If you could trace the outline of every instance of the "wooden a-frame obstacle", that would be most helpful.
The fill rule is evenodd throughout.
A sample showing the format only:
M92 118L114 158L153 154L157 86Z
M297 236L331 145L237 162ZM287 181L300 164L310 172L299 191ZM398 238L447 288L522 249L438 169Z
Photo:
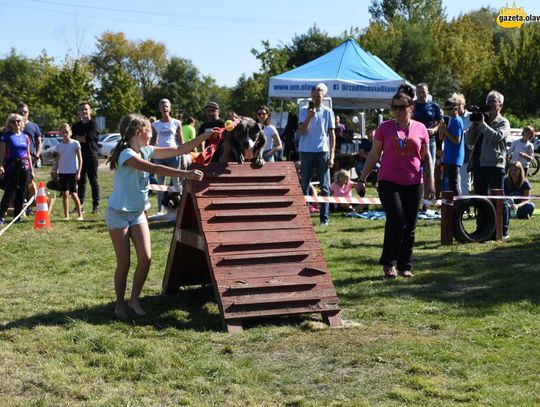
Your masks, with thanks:
M333 327L342 326L337 295L324 260L319 242L316 237L293 162L267 163L261 169L254 169L248 164L212 164L208 166L191 166L205 172L203 181L188 181L181 199L163 281L163 293L177 294L180 286L185 286L212 283L224 326L229 332L242 331L242 321L249 318L306 313L320 313L325 321Z

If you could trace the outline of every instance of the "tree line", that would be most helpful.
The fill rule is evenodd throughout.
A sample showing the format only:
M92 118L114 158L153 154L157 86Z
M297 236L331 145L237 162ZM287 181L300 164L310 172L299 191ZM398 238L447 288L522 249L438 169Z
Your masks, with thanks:
M252 114L259 105L267 101L269 78L310 61L328 52L348 38L353 38L366 50L381 58L399 74L412 83L427 82L436 101L442 101L455 91L465 94L469 104L481 105L488 91L495 88L505 95L505 114L514 126L520 127L527 123L540 124L540 78L537 74L537 66L540 60L540 24L525 24L519 29L503 29L496 24L497 9L483 8L448 20L440 0L372 0L369 9L371 20L367 28L351 27L338 36L331 36L314 25L306 33L294 36L288 44L272 46L269 41L262 41L261 48L250 50L260 64L258 72L240 77L233 88L219 86L211 76L202 75L190 60L175 56L169 57L166 46L153 40L132 41L121 32L104 32L97 40L95 53L75 58L67 57L59 63L43 52L38 58L28 58L13 48L0 62L0 112L4 117L15 110L16 103L23 101L31 107L32 117L44 130L56 129L60 123L75 121L79 101L88 99L94 106L97 114L105 117L109 131L114 131L121 116L128 112L139 112L149 116L158 114L158 100L168 97L176 110L174 116L201 116L206 101L213 100L222 105L222 111L233 110L243 114ZM294 111L296 106L289 104L285 108Z

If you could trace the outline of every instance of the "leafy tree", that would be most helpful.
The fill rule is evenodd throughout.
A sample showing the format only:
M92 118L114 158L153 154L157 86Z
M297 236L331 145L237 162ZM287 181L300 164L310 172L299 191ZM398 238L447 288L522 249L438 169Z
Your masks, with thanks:
M366 50L376 55L385 61L390 66L400 74L398 67L399 63L399 51L401 47L402 36L403 34L400 28L399 28L393 24L386 26L377 22L372 22L356 39L359 44Z
M430 24L445 18L444 9L442 4L442 0L372 0L368 9L374 21L382 25L388 26L399 21L404 21L408 23L421 23Z
M88 63L85 59L66 59L63 65L59 68L49 65L47 67L47 76L40 91L40 95L41 105L45 108L44 119L47 123L47 127L55 129L63 122L71 123L75 121L79 108L79 102L83 100L93 101L95 90L93 82L92 70Z
M261 70L251 76L242 75L231 93L233 109L250 115L261 103L266 103L268 96L268 85L270 77L302 65L325 54L335 48L344 38L331 37L314 25L304 34L295 36L290 45L272 48L267 40L262 42L263 50L252 49L252 54L261 61Z
M43 78L43 70L39 60L28 58L16 53L15 49L11 49L9 55L0 61L0 115L1 113L0 123L3 123L8 114L15 111L17 103L23 101L32 107L34 115L38 100L38 92L41 86L41 82Z
M253 116L258 106L266 103L266 99L264 97L267 93L268 80L266 75L258 74L248 77L243 73L231 93L232 109L240 115Z
M260 72L271 76L279 74L287 70L288 69L288 65L290 50L286 47L279 47L271 48L269 41L262 41L263 50L259 51L252 47L251 52L261 63L261 67Z
M436 35L437 41L437 48L443 51L438 63L448 68L450 77L456 78L457 86L455 90L465 94L467 101L478 105L480 99L485 98L486 90L493 81L493 77L495 56L491 40L492 34L490 27L481 25L467 14L459 17L451 22L444 24ZM444 97L450 96L451 90L449 90Z
M152 40L145 40L138 42L131 42L129 57L129 71L134 77L139 84L142 97L145 98L152 89L156 87L161 77L163 69L167 64L166 48L164 44L156 42Z
M300 66L325 54L339 45L343 39L332 37L314 25L308 29L307 33L293 37L291 45L287 47L289 56L287 62L287 68L291 69Z
M172 57L164 70L160 81L152 94L148 99L150 103L152 115L159 115L158 103L161 98L169 98L178 116L193 116L198 114L203 111L204 105L210 97L210 88L215 85L212 81L202 77L199 71L193 63L189 60L177 57Z
M138 92L136 80L119 65L110 69L108 73L101 78L101 85L97 93L98 104L97 109L100 115L105 116L107 129L110 131L115 131L121 118L126 114L139 111L144 102Z
M207 90L207 99L205 102L209 101L213 101L219 104L221 113L223 118L227 111L231 109L231 89L227 87L222 86L218 86L213 78L209 76L204 76L203 78L204 86ZM200 119L204 117L203 110L199 114Z
M96 45L97 51L90 57L98 80L107 82L108 91L110 95L112 88L115 84L110 79L119 75L117 67L121 66L123 72L131 76L134 80L136 85L141 98L145 102L160 80L163 68L167 65L166 49L164 45L151 40L136 42L128 40L123 32L116 33L110 32L104 32L98 40ZM152 106L144 106L144 110L150 110ZM115 72L113 76L108 78L110 72ZM114 90L113 94L119 94L119 90ZM125 85L118 84L119 87L125 87ZM131 98L131 89L129 93Z
M537 75L538 69L538 61L540 61L540 26L537 24L525 24L519 31L519 36L517 41L512 41L501 45L501 49L497 59L497 69L495 83L495 88L505 95L505 107L511 112L520 117L529 116L538 116L540 113L540 105L537 100L540 100L540 80Z

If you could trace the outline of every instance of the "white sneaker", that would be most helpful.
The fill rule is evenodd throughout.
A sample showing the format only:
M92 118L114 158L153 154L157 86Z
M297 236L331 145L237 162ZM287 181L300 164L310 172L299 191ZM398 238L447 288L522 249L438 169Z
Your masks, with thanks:
M327 221L323 221L325 222L321 222L320 225L322 227L327 227L329 226L329 222Z

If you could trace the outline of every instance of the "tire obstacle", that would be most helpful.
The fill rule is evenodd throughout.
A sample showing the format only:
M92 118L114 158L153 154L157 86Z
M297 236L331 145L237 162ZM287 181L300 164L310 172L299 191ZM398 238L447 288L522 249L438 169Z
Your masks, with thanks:
M491 199L479 197L471 198L466 198L454 200L453 191L442 191L441 222L441 244L446 245L451 245L455 237L460 243L483 242L489 240L502 240L503 201L500 199ZM463 224L463 216L465 212L471 213L469 208L474 208L481 219L478 220L476 230L471 233L467 232ZM503 196L503 191L499 189L492 189L490 195L497 196Z
M188 181L181 199L163 281L163 293L177 295L181 286L212 284L224 327L230 332L242 331L242 321L249 319L293 314L320 313L326 323L333 327L343 326L337 296L319 245L293 163L281 162L268 164L259 169L252 169L249 163L211 164L207 166L194 165L190 167L205 172L203 181Z

